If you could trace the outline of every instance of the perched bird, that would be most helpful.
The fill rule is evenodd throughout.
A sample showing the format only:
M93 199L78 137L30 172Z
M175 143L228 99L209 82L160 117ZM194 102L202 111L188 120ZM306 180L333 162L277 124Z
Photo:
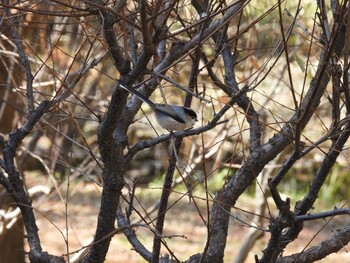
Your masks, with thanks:
M164 104L160 104L154 103L150 100L137 91L120 82L119 81L119 86L124 89L128 91L136 96L141 100L146 103L151 107L155 114L157 121L161 127L170 131L178 131L188 129L192 127L197 120L197 114L191 109L187 107L175 105Z

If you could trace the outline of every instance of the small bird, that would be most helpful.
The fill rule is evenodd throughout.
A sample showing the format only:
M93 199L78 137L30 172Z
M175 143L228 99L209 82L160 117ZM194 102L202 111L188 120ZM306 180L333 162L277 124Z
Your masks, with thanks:
M191 128L197 120L197 114L191 109L187 107L175 105L164 104L160 104L154 103L150 100L137 91L120 82L119 81L119 86L124 89L128 91L136 96L141 100L146 103L151 107L155 114L157 120L161 127L170 131L179 131Z

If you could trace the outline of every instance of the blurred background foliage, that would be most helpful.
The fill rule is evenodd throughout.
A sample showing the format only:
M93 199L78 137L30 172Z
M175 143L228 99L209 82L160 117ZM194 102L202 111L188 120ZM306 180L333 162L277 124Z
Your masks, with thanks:
M54 110L42 125L28 138L26 147L20 155L27 166L23 170L40 168L53 175L59 181L64 180L68 173L85 180L100 183L100 169L89 152L98 155L96 143L96 130L99 124L98 117L104 114L114 84L118 78L111 60L106 54L106 45L102 37L96 16L66 17L50 16L36 13L34 9L67 12L70 7L43 0L37 5L26 3L33 8L33 13L21 14L16 19L21 26L23 39L31 59L36 85L35 95L38 101L58 96L77 76L77 71L83 64L88 62L87 58L102 57L101 62L86 75L82 77L58 108ZM275 53L280 39L280 30L278 9L273 9L273 3L264 1L250 1L240 18L233 20L228 30L232 45L237 51L236 77L241 86L250 83L261 81L259 85L250 95L255 108L259 113L264 126L264 138L269 138L294 112L287 75L285 58L280 59L274 66ZM227 169L234 169L244 161L249 149L248 140L249 132L244 112L236 106L226 114L227 123L203 134L204 146L201 136L186 138L180 154L183 168L200 151L208 152L219 143L221 148L197 167L205 166L209 169L196 169L192 179L198 182L206 175L209 180L209 189L214 193L222 184L227 174ZM300 97L304 95L303 87L308 85L314 73L313 65L317 64L320 47L319 42L314 38L310 48L311 33L320 38L317 27L313 28L314 15L316 7L314 1L303 1L298 19L289 40L289 58L293 73L294 87ZM135 179L143 186L162 177L167 160L169 145L158 145L137 155L128 172L130 182ZM212 118L213 112L227 102L229 97L217 90L208 77L202 61L196 87L197 92L213 102L209 104L194 99L192 106L200 116L199 126ZM312 152L290 171L288 180L283 185L286 195L304 194L323 155L321 148ZM348 150L344 150L340 161L329 177L320 199L326 205L331 205L347 198L349 191L345 185L349 183L350 178L347 174L348 164ZM148 107L145 105L129 131L129 144L133 145L137 141L155 137L164 132L156 125ZM317 112L317 116L303 132L303 139L306 144L310 144L324 133L331 119L327 93ZM179 1L182 6L180 15L186 18L181 24L174 13L173 21L169 20L170 31L177 32L187 22L192 23L193 19L198 19L196 13L187 1ZM181 85L186 86L191 68L191 60L185 59L170 70L167 76ZM207 40L203 46L204 53L211 56L218 79L223 77L221 56L216 56L212 40ZM183 94L169 82L162 81L161 86L168 102L183 103ZM295 14L297 7L297 1L284 1L283 25L286 31L293 19L287 13ZM24 98L25 92L22 81L14 81L9 87L17 95L19 100ZM173 42L186 40L189 36L185 33L174 35ZM120 42L125 42L129 30L126 26L124 31L119 32ZM151 99L159 103L163 100L160 92L156 91ZM24 110L19 103L16 107L17 114L23 118ZM284 152L276 166L280 166L290 153ZM237 38L237 24L247 29ZM135 9L135 2L129 2L129 10ZM1 104L9 107L9 102L3 99ZM304 71L308 58L310 67ZM141 39L140 31L133 33ZM328 147L330 143L324 142L323 147ZM2 124L6 121L2 116ZM28 156L28 152L34 153Z
M57 189L69 178L71 182L81 182L101 184L101 170L99 166L96 132L100 118L106 110L115 83L118 78L114 65L107 52L97 17L89 15L76 17L62 16L49 16L35 11L40 10L70 13L70 7L54 1L26 1L23 6L31 8L32 12L13 11L14 23L18 23L26 50L29 55L34 76L36 101L50 100L63 94L66 87L69 91L61 104L48 115L26 140L26 144L18 154L19 167L25 174L40 173L46 176L46 183ZM264 128L263 138L265 142L293 115L294 111L285 58L283 57L275 63L278 46L281 36L278 9L273 9L274 2L253 0L245 7L242 16L231 21L228 31L237 56L236 77L241 87L248 83L259 83L258 87L248 94L261 118ZM241 109L235 106L224 115L227 122L199 136L185 138L179 157L179 171L176 177L178 183L174 191L185 192L189 189L180 180L187 172L191 174L186 182L194 187L192 194L205 198L206 191L213 195L221 188L228 175L245 161L249 151L249 132L245 114ZM320 40L319 28L313 28L316 4L312 1L302 1L300 12L289 41L289 59L293 74L294 87L300 101L314 74L321 49L318 39L311 39L312 34ZM9 40L3 37L0 41L1 72L10 72L8 79L2 79L1 89L7 94L1 101L1 133L5 134L22 124L24 116L25 89L23 79L17 78L21 69L15 66L19 59L7 52L15 49ZM152 190L161 187L171 144L165 143L138 153L127 171L128 184L132 185L136 181L142 190L139 194L141 198L149 198L160 193ZM319 148L312 151L291 169L280 191L296 200L304 196L330 142L325 141ZM349 154L349 147L345 146L339 161L328 177L318 200L319 204L329 208L339 204L350 197ZM195 90L212 103L207 103L194 99L192 107L199 115L198 127L206 123L229 99L224 93L219 91L208 78L208 74L202 61ZM156 125L150 109L144 105L129 131L129 146L139 141L155 137L166 132ZM301 134L306 145L310 145L325 133L332 120L328 94L325 94L315 117ZM182 19L181 24L175 13L168 22L172 33L184 27L183 23L191 24L198 16L188 1L179 1ZM192 61L187 57L169 70L166 76L186 88L188 82ZM215 49L211 39L203 43L203 50L210 58L216 76L222 80L224 75L222 59ZM184 94L164 79L160 84L168 103L184 103ZM80 78L79 71L92 58L102 59L89 73ZM119 42L124 44L124 53L129 54L127 36L132 30L126 26L118 34ZM273 166L272 173L279 168L292 152L291 148L279 156ZM292 14L296 13L297 1L284 1L283 7ZM198 156L213 152L199 162L188 172L185 168ZM190 37L185 32L173 35L172 43L185 41ZM283 17L283 26L286 31L293 20L285 10ZM162 102L161 92L157 90L150 98L156 102ZM127 7L131 14L136 8L136 2L130 0ZM246 194L253 197L257 186L253 184ZM7 108L15 109L16 118L6 113ZM207 190L201 183L205 176L208 180ZM135 30L136 39L142 40L141 32ZM6 36L6 27L1 27L1 35ZM241 32L237 38L237 31Z
M46 115L27 138L17 157L17 165L29 187L39 183L49 187L55 194L35 201L39 218L47 220L45 210L53 212L52 218L58 217L56 208L64 203L64 193L70 191L69 196L79 196L79 202L71 202L72 206L79 204L82 215L88 205L80 205L80 201L90 198L87 203L98 208L98 196L102 182L96 134L101 116L105 113L115 84L119 76L109 55L97 16L85 11L84 1L67 1L66 5L57 1L22 1L20 8L11 9L13 26L17 28L30 61L34 79L35 101L62 99L56 108ZM232 20L227 29L230 44L236 55L235 75L240 87L254 83L260 83L248 95L260 117L263 127L262 141L266 142L295 114L288 77L287 62L284 56L277 60L277 54L281 46L281 28L277 2L252 0L245 7L242 15ZM208 201L208 194L214 196L224 183L245 161L249 153L249 128L245 112L235 105L223 118L228 121L200 135L185 138L179 154L178 169L175 179L176 202L189 194ZM288 42L289 60L298 102L304 96L317 67L322 46L320 45L321 31L314 22L316 6L315 1L301 1L301 9ZM4 137L22 124L25 117L25 106L26 94L24 74L7 26L3 24L0 28L0 131ZM172 143L168 142L137 153L126 173L128 191L137 183L135 206L145 211L148 204L159 198ZM331 143L327 140L296 163L280 186L280 192L291 198L292 203L304 196L312 179ZM316 202L319 207L331 209L335 206L342 207L350 197L349 149L345 148L331 171ZM231 99L215 86L208 76L205 64L202 60L194 91L211 102L209 103L193 98L192 107L200 117L195 127L203 126ZM191 39L187 31L180 32L184 27L192 24L200 18L189 0L178 1L178 14L174 13L168 21L169 31L173 33L167 44L168 51L174 43L181 44ZM330 94L325 93L315 116L302 133L301 139L307 147L327 133L332 121ZM144 105L128 131L128 143L130 147L141 140L150 139L167 132L157 125L150 108ZM125 21L119 21L120 27L115 27L122 50L132 61L131 45L141 46L142 36L141 32L126 25ZM168 81L162 80L159 89L152 94L151 99L156 102L183 103L185 94ZM167 72L167 78L187 88L193 61L188 55ZM224 74L223 61L212 40L208 39L201 45L211 64L216 77L223 81ZM297 11L297 1L283 1L283 29L288 30ZM293 147L289 147L268 166L269 177L275 174L293 152ZM127 14L130 19L137 22L138 17L130 15L136 13L138 1L128 1ZM244 194L247 199L253 199L259 189L257 184L252 184ZM94 59L101 61L84 74L80 71ZM138 43L128 43L128 34L134 34ZM94 192L87 195L79 195L82 189ZM63 203L52 205L54 197L58 198ZM80 8L72 12L71 3ZM203 185L203 177L208 179L207 185ZM218 4L213 4L213 14ZM88 209L86 217L93 213ZM157 56L151 62L156 64ZM149 1L150 9L153 1Z

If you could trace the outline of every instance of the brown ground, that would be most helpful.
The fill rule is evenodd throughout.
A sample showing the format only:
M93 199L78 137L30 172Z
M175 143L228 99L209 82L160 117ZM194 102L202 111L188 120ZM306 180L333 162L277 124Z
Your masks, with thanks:
M167 240L168 245L180 260L186 260L189 256L199 252L203 249L205 243L206 233L206 229L197 212L193 204L189 204L187 197L176 204L167 215L167 219L165 227L166 231L165 235L179 235ZM70 195L68 205L68 237L69 251L72 252L78 250L93 236L96 225L96 221L99 205L99 189L91 184L78 183L70 185ZM67 248L64 238L66 235L66 227L65 206L56 193L49 197L45 197L33 204L38 211L36 215L40 231L39 234L42 241L43 249L51 253L58 255L66 254ZM331 231L336 231L338 222L334 221L317 235L316 234L324 224L320 221L306 224L306 227L297 241L292 243L290 247L285 251L285 255L295 252L301 251L310 240L316 235L315 240L311 244L316 244L331 235ZM114 236L111 244L106 262L145 262L131 247L125 237L121 234ZM229 231L228 241L225 258L225 262L232 262L240 243L248 229L240 223L236 221L232 221ZM346 252L350 250L350 245L337 254L334 254L319 262L350 262L350 253ZM261 251L265 245L269 237L266 233L263 238L256 243L246 262L253 263L255 254L261 256ZM139 227L136 231L139 238L150 250L152 242L152 235L149 230ZM172 201L176 200L179 196L174 193ZM349 216L345 217L341 220L349 222ZM62 194L65 199L64 191L63 190ZM249 200L246 205L249 207Z

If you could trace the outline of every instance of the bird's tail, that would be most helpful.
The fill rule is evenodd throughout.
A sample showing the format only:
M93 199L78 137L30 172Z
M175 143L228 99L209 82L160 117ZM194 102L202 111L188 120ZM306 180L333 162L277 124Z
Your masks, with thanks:
M136 90L123 83L119 81L118 86L119 86L124 89L128 91L138 97L139 99L148 104L152 107L156 106L155 105L155 104L143 95Z

